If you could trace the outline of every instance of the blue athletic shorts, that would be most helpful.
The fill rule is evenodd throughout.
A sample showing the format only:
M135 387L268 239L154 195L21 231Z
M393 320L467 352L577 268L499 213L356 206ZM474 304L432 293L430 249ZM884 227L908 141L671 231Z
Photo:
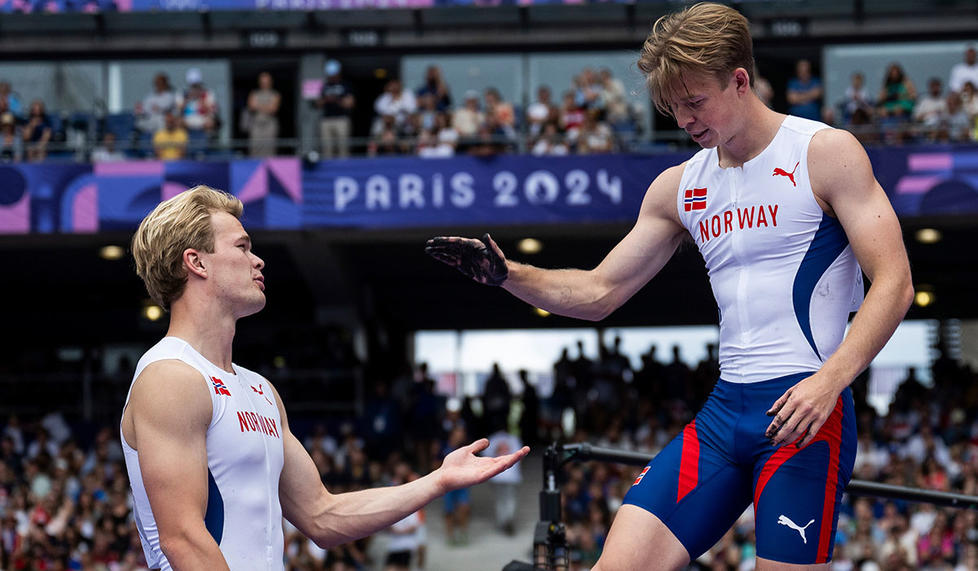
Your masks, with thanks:
M786 390L811 374L803 373L757 383L739 384L719 380L700 413L643 470L623 500L655 514L684 545L692 561L715 544L750 504L754 503L757 557L792 564L817 564L831 560L841 497L853 470L856 448L856 431L851 389L845 388L830 416L811 443L799 450L794 443L774 448L764 433L773 419L765 414Z

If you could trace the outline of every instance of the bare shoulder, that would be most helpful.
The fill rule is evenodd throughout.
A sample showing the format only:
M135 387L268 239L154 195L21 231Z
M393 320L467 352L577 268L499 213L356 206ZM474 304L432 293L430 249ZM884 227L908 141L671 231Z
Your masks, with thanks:
M200 372L188 364L175 359L164 359L149 364L134 381L127 411L132 410L141 416L154 417L163 412L177 414L186 420L199 420L209 423L212 412L211 401Z
M862 145L849 131L832 128L819 131L812 137L808 152L808 166L813 190L818 197L831 203L840 192L852 193L867 192L875 192L878 185L875 180L868 156Z
M655 178L648 188L642 205L641 216L667 219L680 224L678 216L677 197L681 180L687 162L667 168Z

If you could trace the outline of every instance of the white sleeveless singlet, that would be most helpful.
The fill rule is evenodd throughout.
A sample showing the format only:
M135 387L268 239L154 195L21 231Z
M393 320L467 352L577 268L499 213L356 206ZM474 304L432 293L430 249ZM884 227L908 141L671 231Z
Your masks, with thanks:
M704 259L720 313L719 359L722 379L731 383L753 383L796 373L816 371L841 343L850 312L857 310L863 299L862 274L840 222L824 213L814 198L807 168L808 147L813 135L828 125L788 115L770 144L757 156L738 167L720 168L717 148L701 150L688 161L682 176L677 199L680 220L694 239Z
M213 411L206 437L208 477L208 492L205 525L218 544L231 570L283 570L283 544L282 515L279 497L279 482L284 456L280 414L268 381L258 374L235 364L232 368L236 374L225 371L207 360L184 341L175 337L166 337L144 354L137 364L134 381L150 363L162 360L179 360L199 370L210 395ZM122 445L133 494L135 521L149 568L172 569L160 548L159 533L143 482L137 451L130 447L123 435Z

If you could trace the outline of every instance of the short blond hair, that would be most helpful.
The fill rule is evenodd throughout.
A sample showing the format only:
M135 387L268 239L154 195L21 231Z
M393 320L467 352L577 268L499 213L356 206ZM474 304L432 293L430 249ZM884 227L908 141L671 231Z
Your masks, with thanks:
M645 42L638 63L639 69L645 74L648 87L657 109L668 115L673 114L669 106L670 100L685 96L683 76L687 74L711 74L722 84L729 80L733 72L740 67L747 71L752 87L754 64L751 35L747 19L733 8L718 4L704 2L662 17L657 20Z
M227 193L202 185L198 185L159 204L143 219L132 240L132 253L135 260L137 273L144 283L148 293L163 309L169 310L172 303L182 295L187 281L187 273L183 265L183 252L189 248L210 252L214 251L215 242L211 216L215 212L225 212L239 218L244 207L239 199Z

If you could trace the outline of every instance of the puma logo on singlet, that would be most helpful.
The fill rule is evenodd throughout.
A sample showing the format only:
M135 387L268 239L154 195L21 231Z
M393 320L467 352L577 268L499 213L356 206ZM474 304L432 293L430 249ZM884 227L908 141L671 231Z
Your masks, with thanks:
M775 167L772 176L784 176L788 178L792 183L795 188L797 186L794 178L794 174L800 162L799 160L794 167L790 173L780 168Z
M803 543L807 544L807 539L805 533L805 529L814 523L814 519L810 520L804 527L799 526L786 516L782 514L779 516L778 523L786 526L799 532L800 535L803 540Z
M268 397L264 395L264 392L262 388L262 384L259 384L258 388L257 389L252 385L250 385L250 386L254 392L262 396L269 404L274 406L274 404L270 401Z

